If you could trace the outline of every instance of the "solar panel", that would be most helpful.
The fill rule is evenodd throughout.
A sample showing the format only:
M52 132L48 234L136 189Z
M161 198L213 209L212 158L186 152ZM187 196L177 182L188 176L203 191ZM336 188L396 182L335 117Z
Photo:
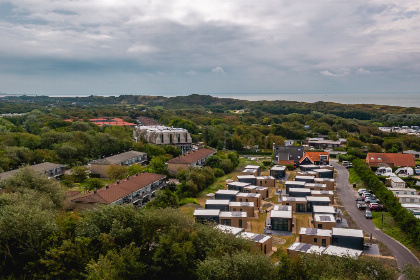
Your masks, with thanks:
M309 235L316 235L317 233L317 229L315 228L306 228L306 234Z
M320 220L323 221L331 221L330 216L320 216Z
M287 206L279 205L277 208L278 211L288 211L289 210Z
M258 235L254 237L254 239L257 243L258 242L266 237L265 236L265 235L258 234Z
M304 252L306 252L311 248L311 244L304 244L301 248L300 250Z
M242 213L240 212L232 212L232 217L241 217L242 215Z

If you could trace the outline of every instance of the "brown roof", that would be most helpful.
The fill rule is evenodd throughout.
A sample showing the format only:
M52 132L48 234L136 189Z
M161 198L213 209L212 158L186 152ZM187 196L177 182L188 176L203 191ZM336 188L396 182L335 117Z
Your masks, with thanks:
M295 164L293 160L279 160L278 163L280 165L293 165Z
M366 158L366 162L372 164L392 164L395 166L415 166L414 156L411 154L386 153L368 153Z
M201 150L196 150L177 157L170 160L166 163L183 164L191 164L199 160L215 153L217 151L210 149L199 149Z
M313 164L316 161L320 161L320 155L325 155L329 156L329 153L327 152L304 152L304 155L300 161L301 162L307 157Z
M72 200L72 202L77 203L90 203L109 204L122 198L152 183L165 178L165 176L160 174L149 173L141 173L140 174L131 176L128 180L126 179L122 180L118 183L115 183L109 186L108 188L104 187L94 192L87 194L83 197Z

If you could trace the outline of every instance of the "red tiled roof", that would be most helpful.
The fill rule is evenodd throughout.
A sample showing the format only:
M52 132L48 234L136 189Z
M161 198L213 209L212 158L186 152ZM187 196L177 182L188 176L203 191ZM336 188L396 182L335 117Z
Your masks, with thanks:
M295 164L293 160L279 160L278 163L280 165L293 165Z
M329 153L327 152L304 152L304 155L300 161L301 162L306 158L308 158L313 164L316 161L320 161L320 155L325 155L329 156Z
M215 153L217 151L210 149L199 149L201 150L196 150L177 157L170 160L166 163L183 164L190 164Z
M165 176L160 174L148 173L141 173L137 175L139 176L134 175L129 178L129 180L125 179L120 181L119 184L115 183L109 186L109 188L104 187L94 192L87 194L83 197L72 200L72 202L79 203L90 203L109 204L122 198L152 183L165 178Z
M384 164L390 164L396 166L400 166L404 167L415 166L414 156L411 154L386 153L385 153L368 153L366 158L366 162L371 165Z

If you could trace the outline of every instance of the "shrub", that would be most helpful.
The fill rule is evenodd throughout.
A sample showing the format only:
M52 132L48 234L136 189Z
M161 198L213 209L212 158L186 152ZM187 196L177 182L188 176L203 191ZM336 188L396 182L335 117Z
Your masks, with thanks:
M182 200L178 203L181 205L183 205L191 203L195 204L199 204L196 198L193 198L190 197L186 198L180 199Z

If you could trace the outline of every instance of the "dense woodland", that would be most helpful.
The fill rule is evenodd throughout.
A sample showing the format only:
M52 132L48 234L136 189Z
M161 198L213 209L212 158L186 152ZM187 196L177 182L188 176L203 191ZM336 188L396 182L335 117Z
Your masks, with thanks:
M60 98L19 96L0 98L0 114L13 113L22 115L0 117L0 172L44 161L61 163L72 169L72 174L59 182L42 177L25 168L15 176L1 182L0 187L6 191L0 197L0 279L160 279L164 278L187 279L355 279L395 279L395 272L385 265L370 259L355 260L343 258L309 256L293 261L281 252L276 255L279 265L274 265L271 259L257 251L247 242L216 231L209 225L198 225L177 209L181 201L193 197L214 182L215 178L230 172L238 165L238 153L254 152L257 144L260 151L270 153L273 143L282 144L285 139L303 140L307 137L326 135L329 139L346 138L348 156L364 158L368 151L382 151L397 152L408 149L420 150L419 137L381 132L377 126L420 125L420 109L370 105L344 105L331 103L267 102L253 102L194 95L174 98L139 96ZM148 167L132 167L112 176L116 178L144 170L168 175L165 161L180 154L181 150L168 146L157 146L143 142L134 142L131 127L100 127L88 122L89 118L115 116L133 122L139 115L154 118L164 125L187 128L194 140L219 150L218 154L212 157L205 169L180 172L177 177L182 182L178 187L161 190L155 199L141 210L128 206L103 207L81 213L70 213L63 210L63 195L72 183L91 179L83 178L85 173L81 166L91 160L130 150L144 151L149 155Z

